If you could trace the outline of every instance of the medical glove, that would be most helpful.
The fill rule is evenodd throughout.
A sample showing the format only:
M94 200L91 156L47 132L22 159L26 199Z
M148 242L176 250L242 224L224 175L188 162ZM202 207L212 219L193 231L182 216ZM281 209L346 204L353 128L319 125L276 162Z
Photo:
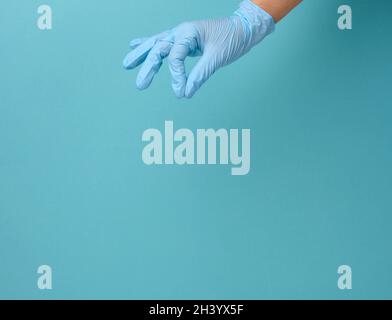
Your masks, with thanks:
M149 87L154 77L158 72L164 59L167 58L172 79L172 87L177 97L191 98L195 93L216 70L233 62L248 52L274 30L275 23L272 17L266 12L249 0L244 0L240 5L239 9L229 18L197 21L184 23L173 29L151 37L132 40L130 45L132 50L125 58L123 64L126 69L132 69L142 64L136 80L137 89L143 90ZM184 63L187 56L202 56L187 77Z

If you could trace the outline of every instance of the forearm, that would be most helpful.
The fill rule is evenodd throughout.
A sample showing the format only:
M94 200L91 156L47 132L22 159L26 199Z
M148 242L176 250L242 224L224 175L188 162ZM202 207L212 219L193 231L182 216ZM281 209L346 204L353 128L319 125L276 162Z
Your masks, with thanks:
M273 18L275 22L278 22L300 3L303 0L252 0L253 2L265 11L269 13Z

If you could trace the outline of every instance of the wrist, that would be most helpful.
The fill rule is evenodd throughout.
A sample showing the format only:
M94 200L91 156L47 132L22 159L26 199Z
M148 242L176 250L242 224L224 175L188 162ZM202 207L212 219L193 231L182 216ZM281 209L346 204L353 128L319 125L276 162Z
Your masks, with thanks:
M278 11L276 7L274 6L273 2L269 1L261 0L252 0L253 3L269 14L270 14L273 19L275 23L279 21L282 17L280 16Z
M235 13L235 15L240 17L246 31L250 39L250 42L254 45L263 40L266 36L274 31L275 27L275 22L273 18L270 14L250 0L245 0L240 3L239 9Z
M252 0L253 3L262 9L270 14L273 18L275 23L279 22L282 18L286 16L293 8L299 4L302 0Z

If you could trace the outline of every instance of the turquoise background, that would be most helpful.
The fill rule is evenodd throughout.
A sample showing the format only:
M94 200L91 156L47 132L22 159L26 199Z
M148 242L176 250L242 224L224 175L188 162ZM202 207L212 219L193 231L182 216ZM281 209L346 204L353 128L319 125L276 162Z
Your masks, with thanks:
M177 100L170 89L170 75L165 64L149 91L140 92L135 89L136 72L121 69L131 38L155 34L187 20L227 16L236 9L238 1L183 0L147 1L120 0L103 2L70 0L26 1L0 1L0 298L45 299L107 298L112 299L335 299L392 298L391 214L392 208L392 157L391 60L392 2L380 0L307 0L276 27L277 31L241 60L219 71L192 100ZM250 128L252 136L251 172L248 176L232 177L229 166L145 166L141 160L143 130L150 128L163 129L165 120L173 120L175 128ZM343 3L353 5L353 31L339 31L337 27L337 7ZM53 31L42 31L37 28L37 7L45 2L53 9ZM353 291L340 291L337 287L337 267L348 263L353 269ZM53 291L37 290L37 267L48 263L53 269Z

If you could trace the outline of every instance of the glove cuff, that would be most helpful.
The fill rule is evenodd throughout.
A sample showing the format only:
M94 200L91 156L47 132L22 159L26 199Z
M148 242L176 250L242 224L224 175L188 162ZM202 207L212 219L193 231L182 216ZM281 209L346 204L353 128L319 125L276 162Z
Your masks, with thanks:
M251 1L249 0L245 0L240 3L239 9L233 14L240 17L243 23L245 31L249 40L250 44L253 46L261 41L268 35L273 32L275 28L275 24L274 20L271 15Z

